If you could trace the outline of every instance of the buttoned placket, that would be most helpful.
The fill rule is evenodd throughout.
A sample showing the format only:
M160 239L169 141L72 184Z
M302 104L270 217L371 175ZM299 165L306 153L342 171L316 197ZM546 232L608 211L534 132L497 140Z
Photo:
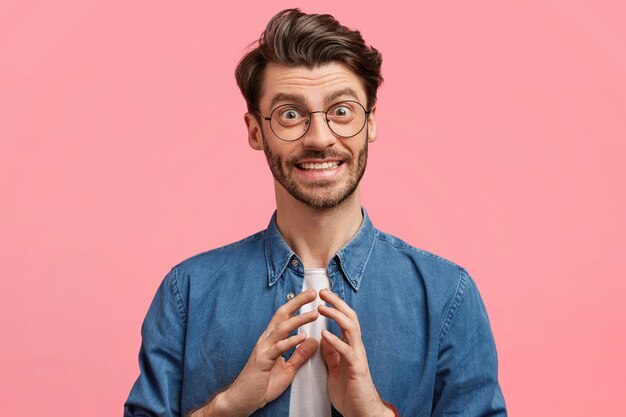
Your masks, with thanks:
M302 291L304 274L303 264L296 254L292 252L289 255L282 273L276 281L275 287L278 292L276 309L288 302ZM295 348L293 348L282 355L286 360L289 359L295 350ZM297 334L298 330L296 329L290 333L290 337ZM294 314L299 315L299 311Z
M338 260L337 256L334 256L329 263L327 270L330 280L331 286L330 290L336 295L340 298L345 301L344 284L344 277L342 272L338 264ZM341 329L334 320L328 320L327 325L327 330L336 336L341 338ZM329 303L326 303L327 306L330 306Z

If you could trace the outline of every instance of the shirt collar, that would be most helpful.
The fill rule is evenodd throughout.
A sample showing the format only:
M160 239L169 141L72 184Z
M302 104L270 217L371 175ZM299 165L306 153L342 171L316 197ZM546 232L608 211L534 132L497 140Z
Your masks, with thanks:
M345 278L354 289L358 290L375 242L376 230L370 220L366 210L362 207L363 220L359 230L347 244L337 252L330 262L329 269L338 266ZM268 270L268 285L273 286L294 259L298 260L297 256L284 240L276 224L276 210L272 216L265 234L265 252Z

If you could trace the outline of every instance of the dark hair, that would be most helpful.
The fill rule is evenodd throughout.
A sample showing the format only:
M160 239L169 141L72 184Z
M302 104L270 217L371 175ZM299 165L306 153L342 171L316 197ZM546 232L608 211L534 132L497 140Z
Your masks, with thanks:
M259 39L253 43L256 47L248 52L240 61L235 72L237 83L247 103L248 111L253 112L258 109L259 100L262 93L262 85L264 72L268 63L275 63L290 66L303 66L310 68L333 62L338 62L344 64L359 77L363 84L367 98L367 107L371 109L375 104L377 90L383 80L381 73L382 56L375 48L366 45L359 31L342 26L333 16L326 14L306 14L297 9L286 9L275 15L269 22L264 32Z

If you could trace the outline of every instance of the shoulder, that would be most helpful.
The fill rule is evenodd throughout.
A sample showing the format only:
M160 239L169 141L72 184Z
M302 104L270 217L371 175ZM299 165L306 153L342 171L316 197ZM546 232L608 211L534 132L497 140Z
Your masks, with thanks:
M441 311L449 310L462 301L467 291L473 284L470 276L464 267L444 257L429 251L412 246L401 239L392 235L377 230L376 237L376 255L373 261L379 265L376 269L392 270L392 274L397 282L404 282L407 287L412 283L422 289L427 295L428 300L438 305Z
M255 261L264 263L264 236L267 231L263 230L236 242L196 254L183 260L172 267L166 278L172 281L171 285L180 291L183 298L187 297L192 283L201 284L199 287L211 286L218 278L235 274L242 265L251 265Z
M238 257L245 257L257 250L263 250L263 236L267 231L263 230L238 241L219 247L196 254L185 259L174 266L174 268L180 271L191 272L198 269L204 269L208 267L215 269L221 262L232 261Z
M376 229L376 237L379 254L389 259L397 259L409 263L425 276L435 276L439 279L447 278L457 282L462 274L466 274L465 269L458 264L444 257L429 251L414 246L395 236Z
M435 310L442 313L444 321L441 328L440 338L444 337L451 325L461 305L476 304L466 307L476 312L484 311L476 285L472 278L465 268L454 262L434 253L413 246L394 236L377 230L376 237L381 258L385 263L386 269L393 260L402 265L396 276L401 275L406 278L418 280L419 284L428 295L427 299L436 306Z

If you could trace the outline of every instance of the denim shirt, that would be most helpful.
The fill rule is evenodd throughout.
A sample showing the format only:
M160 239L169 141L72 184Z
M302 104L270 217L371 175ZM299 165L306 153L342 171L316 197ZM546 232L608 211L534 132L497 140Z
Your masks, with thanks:
M358 232L326 265L332 288L358 315L372 379L382 399L394 405L401 416L506 416L505 404L497 377L497 359L495 346L486 311L474 282L462 267L433 254L413 247L394 237L375 229L363 209L364 219ZM278 230L275 212L267 229L235 243L194 256L173 267L159 287L142 326L142 343L139 355L140 373L125 404L123 416L186 416L232 382L243 368L258 339L277 309L302 289L304 272L301 260L287 244ZM253 416L289 416L290 391L289 387L281 396L255 412ZM327 326L331 332L340 336L340 328L330 319ZM341 415L334 409L333 416ZM287 360L292 351L284 355Z

